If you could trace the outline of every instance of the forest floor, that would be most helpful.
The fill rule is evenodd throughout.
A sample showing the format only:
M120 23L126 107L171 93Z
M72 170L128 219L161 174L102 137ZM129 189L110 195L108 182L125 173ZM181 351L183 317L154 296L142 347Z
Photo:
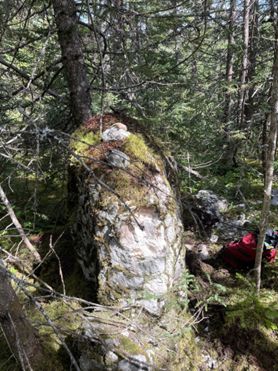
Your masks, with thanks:
M277 310L278 292L278 262L263 265L261 296L256 296L254 281L249 270L238 270L230 269L221 259L219 255L222 245L212 244L212 257L206 262L197 260L196 255L192 257L192 247L201 245L204 241L196 239L195 235L187 231L187 243L190 247L187 268L191 270L194 275L191 291L189 307L192 313L197 310L200 305L204 304L204 319L195 326L195 330L197 345L200 351L200 357L196 364L196 370L208 370L213 369L221 371L231 370L240 371L246 370L257 371L278 370L278 314Z
M208 236L201 238L195 227L194 232L186 230L187 260L187 267L193 275L193 281L191 285L190 310L194 311L204 303L204 320L195 326L196 338L201 354L202 363L196 364L196 370L230 370L241 371L245 370L258 371L278 370L278 264L277 257L274 263L265 263L262 268L262 282L260 296L256 295L255 285L251 270L231 270L219 257L219 253L226 241L220 240L216 243L211 243ZM257 161L245 159L239 167L220 175L210 172L204 180L192 182L190 192L196 193L201 189L211 190L228 201L227 220L242 217L254 225L258 225L261 213L263 190L263 177L260 163ZM195 251L204 243L212 258L207 261L198 262L190 252ZM277 205L273 204L269 216L269 227L277 230L278 222ZM278 177L276 173L273 188L275 193L278 187ZM237 239L236 235L230 241Z
M202 321L197 320L191 327L192 333L187 339L181 338L171 350L173 354L173 366L167 363L163 370L172 370L179 371L190 370L249 371L278 371L278 261L263 267L261 294L259 298L255 295L254 283L248 271L232 271L217 258L212 260L211 264L196 262L192 272L185 271L186 284L182 289L189 299L184 306L188 305L189 315L194 315L201 307ZM90 300L90 288L82 277L81 269L77 264L69 229L63 210L65 210L65 191L62 180L38 186L37 197L40 201L39 208L43 213L36 213L36 222L37 228L31 237L32 241L45 256L51 240L59 257L50 254L37 274L57 291L62 293L62 283L60 273L61 266L68 294ZM259 196L262 192L262 182L258 180L256 171L252 163L252 171L246 167L246 177L239 170L229 174L224 178L218 177L207 179L205 184L198 184L199 189L212 189L228 199L230 216L236 216L237 210L234 205L240 201L235 195L242 197L245 204L246 218L258 222L261 204ZM24 226L25 230L32 229L33 201L32 197L35 180L18 177L14 188L22 191L15 193L18 210L25 210L20 216L25 221ZM186 230L185 242L189 251L201 244L207 243L210 254L216 256L223 245L219 243L208 243L200 238L194 231ZM10 351L4 347L4 339L0 339L0 371L14 371ZM270 226L274 228L278 223L275 208L270 215ZM188 321L183 317L179 323ZM10 243L7 238L7 250Z

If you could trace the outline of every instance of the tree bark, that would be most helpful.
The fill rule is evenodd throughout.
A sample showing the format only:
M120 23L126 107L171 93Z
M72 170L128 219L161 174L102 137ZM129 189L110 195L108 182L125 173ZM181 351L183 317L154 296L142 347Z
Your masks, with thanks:
M226 124L229 124L231 117L232 102L232 98L230 90L234 75L234 51L235 43L234 32L234 28L236 12L236 0L231 0L230 3L229 19L228 34L227 58L226 65L226 79L227 89L225 97L225 120Z
M239 128L244 128L245 118L245 104L247 88L246 87L249 63L249 46L250 24L250 9L252 4L252 0L244 0L244 9L243 32L243 51L242 62L241 75L240 84L239 107L239 118L238 116L239 124Z
M21 305L14 290L11 285L6 270L2 261L0 259L0 325L10 348L20 364L23 370L45 370L44 364L47 358L45 355L36 330L32 326L25 316Z
M252 116L255 109L254 104L254 79L256 71L258 48L259 21L259 4L258 0L253 0L252 6L250 10L250 34L249 57L249 65L247 79L248 87L246 90L246 96L244 110L245 122L248 129L251 127Z
M269 131L270 119L269 115L265 115L267 116L262 120L262 131L261 148L262 146L261 154L261 158L262 166L264 177L264 182L265 180L266 171L267 155L267 147L268 135Z
M228 34L227 56L226 63L226 87L224 112L225 132L225 137L224 139L226 147L223 154L222 161L224 168L230 168L236 164L235 158L236 148L236 144L230 134L230 126L232 119L232 108L233 104L232 97L231 88L234 77L234 48L235 46L234 29L236 13L236 0L231 0L230 3L229 17Z
M261 266L263 250L264 240L267 227L269 213L271 201L271 194L273 181L273 177L275 154L277 142L278 119L278 32L277 11L276 13L274 25L275 29L275 38L274 59L272 76L273 74L273 85L271 91L271 102L270 125L268 145L267 149L266 164L265 174L264 197L261 215L260 228L260 232L258 240L255 263L255 276L257 293L259 293L261 284Z
M61 49L62 59L70 94L71 108L76 128L88 120L92 116L91 109L91 105L90 88L86 70L82 48L82 43L78 29L78 21L76 4L74 0L52 0L56 24L58 31L58 37Z

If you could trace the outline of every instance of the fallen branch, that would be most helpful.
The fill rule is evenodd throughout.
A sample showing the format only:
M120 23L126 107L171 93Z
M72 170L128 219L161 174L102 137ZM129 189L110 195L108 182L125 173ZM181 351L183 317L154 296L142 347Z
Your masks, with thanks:
M41 258L35 247L32 244L26 235L19 221L16 216L10 203L0 183L0 197L4 206L5 206L10 217L22 240L26 246L32 254L35 259L36 262L40 262Z
M204 179L205 177L200 174L200 173L195 170L194 170L190 167L182 165L178 165L181 169L187 171L188 173L193 175L199 179Z

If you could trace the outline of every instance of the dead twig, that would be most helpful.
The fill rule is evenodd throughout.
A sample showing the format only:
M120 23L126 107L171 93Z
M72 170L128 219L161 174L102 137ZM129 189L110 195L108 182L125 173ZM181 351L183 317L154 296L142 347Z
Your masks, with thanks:
M16 216L12 207L0 183L0 197L2 201L2 202L6 208L10 217L20 236L22 240L26 246L32 254L32 255L35 259L36 262L40 262L41 258L38 252L34 246L32 244L25 233L24 230Z

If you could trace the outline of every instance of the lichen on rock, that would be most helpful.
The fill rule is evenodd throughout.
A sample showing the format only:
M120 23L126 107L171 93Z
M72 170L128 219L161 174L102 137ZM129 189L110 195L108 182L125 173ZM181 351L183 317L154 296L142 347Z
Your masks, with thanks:
M170 185L166 178L162 160L146 144L141 134L133 133L116 128L129 134L119 140L114 140L98 143L85 154L98 155L98 163L86 158L87 170L80 164L74 163L71 168L71 182L75 182L76 198L76 216L75 231L79 260L86 278L92 281L93 290L97 290L98 301L103 304L139 304L153 314L159 315L164 304L164 296L171 287L174 281L179 278L184 266L184 253L182 245L182 235L183 231L177 203ZM111 152L111 144L116 150L116 155L121 152L125 166L119 166L108 159ZM106 131L110 129L107 123Z

